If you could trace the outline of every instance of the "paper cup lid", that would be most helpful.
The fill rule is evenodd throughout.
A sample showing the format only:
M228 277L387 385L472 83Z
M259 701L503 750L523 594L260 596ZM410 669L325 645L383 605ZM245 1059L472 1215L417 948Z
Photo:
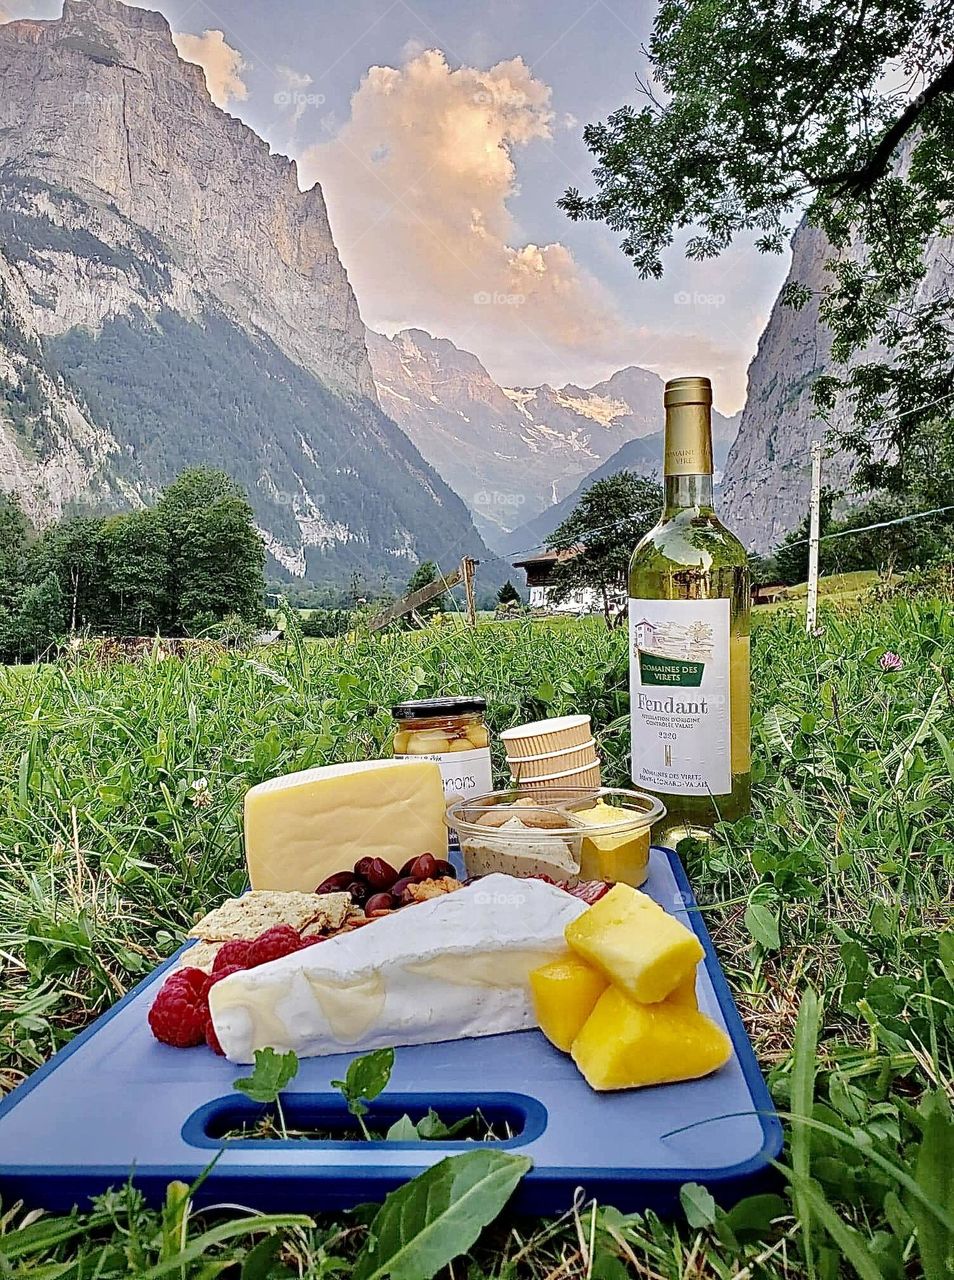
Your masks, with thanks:
M532 722L505 730L500 735L501 739L505 741L529 737L535 737L547 734L554 734L590 725L590 715L576 715L570 716L558 717Z

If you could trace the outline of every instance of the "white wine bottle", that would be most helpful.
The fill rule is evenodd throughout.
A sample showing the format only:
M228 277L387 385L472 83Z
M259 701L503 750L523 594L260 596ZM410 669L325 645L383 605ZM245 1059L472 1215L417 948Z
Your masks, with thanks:
M683 377L666 382L664 401L666 413L664 470L665 506L658 524L638 543L630 561L629 603L632 775L635 787L661 797L668 814L653 834L657 842L673 845L686 836L707 839L718 820L733 821L748 812L750 803L750 658L749 653L750 581L745 548L719 521L713 506L711 417L712 389L707 377Z

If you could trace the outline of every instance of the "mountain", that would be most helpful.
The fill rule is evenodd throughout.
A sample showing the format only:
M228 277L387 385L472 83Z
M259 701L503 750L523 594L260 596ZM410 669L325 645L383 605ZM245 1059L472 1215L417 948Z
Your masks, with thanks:
M17 490L38 523L76 506L141 505L186 465L221 465L245 485L275 568L289 575L338 582L355 572L403 583L422 558L451 563L466 553L488 558L466 507L378 404L359 309L335 248L320 187L301 192L295 165L210 100L201 68L180 59L163 16L111 0L65 0L61 19L0 24L0 488Z
M763 553L772 549L807 513L810 484L810 444L824 439L827 427L814 416L810 384L829 365L831 338L818 313L818 301L825 282L824 262L831 256L831 248L822 232L803 223L793 236L791 265L786 281L805 283L812 290L810 300L798 311L777 299L748 371L747 395L735 444L728 455L722 487L722 509L727 523L746 545ZM849 477L849 460L838 455L825 461L826 483L837 485Z
M469 507L483 536L495 548L514 545L510 533L561 501L625 445L660 432L663 384L656 374L631 365L588 389L574 385L503 388L496 383L475 355L419 329L407 329L389 338L369 331L366 338L379 402ZM720 441L733 438L736 422L716 413L713 426Z
M832 368L830 332L819 316L819 300L828 281L824 265L834 254L824 234L802 221L792 240L792 262L785 285L794 282L808 287L809 301L798 311L777 299L748 371L747 398L735 442L728 457L722 488L722 504L727 522L749 547L761 552L770 551L808 512L810 485L810 444L826 440L826 425L815 416L811 393L814 377ZM931 241L925 255L926 273L917 290L916 303L951 291L954 236ZM824 457L823 484L843 490L851 484L852 458L837 449ZM846 252L860 262L864 251L853 244ZM880 359L884 353L872 350L868 354ZM898 163L906 163L906 148Z
M663 433L657 430L653 434L629 441L592 472L588 474L570 494L512 532L505 545L500 547L501 554L508 557L526 553L545 544L546 539L573 510L587 488L597 481L623 470L628 470L642 476L651 477L660 474L664 440ZM738 414L732 418L714 415L713 430L713 456L717 476L725 463L734 434L732 429L738 420Z

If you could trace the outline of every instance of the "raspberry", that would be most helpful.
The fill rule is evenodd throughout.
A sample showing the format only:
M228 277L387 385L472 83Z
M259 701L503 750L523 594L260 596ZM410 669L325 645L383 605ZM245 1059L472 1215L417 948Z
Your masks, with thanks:
M181 1048L190 1047L200 1044L205 1040L205 1022L208 1015L206 995L208 976L196 968L188 967L176 971L167 978L154 1001L148 1015L148 1022L155 1037L162 1043Z
M301 937L297 930L288 925L281 924L272 927L261 934L250 944L247 964L249 968L253 968L297 951L301 945Z
M215 1032L213 1022L208 1009L208 1002L206 998L206 1017L204 1025L204 1039L209 1048L218 1055L225 1056ZM238 964L224 965L216 972L213 968L213 973L208 983L208 989L224 978L234 973L244 971L246 966Z
M248 957L251 944L247 941L238 940L224 942L216 954L212 968L212 973L217 974L223 967L228 966L248 967Z
M216 1034L211 1016L207 1018L205 1025L205 1040L208 1047L218 1056L224 1056L224 1052Z
M234 973L245 971L246 966L239 964L223 965L218 971L214 970L208 982L207 991L225 977L227 977Z
M299 949L305 949L312 946L327 940L326 935L319 934L317 935L313 935L302 939Z

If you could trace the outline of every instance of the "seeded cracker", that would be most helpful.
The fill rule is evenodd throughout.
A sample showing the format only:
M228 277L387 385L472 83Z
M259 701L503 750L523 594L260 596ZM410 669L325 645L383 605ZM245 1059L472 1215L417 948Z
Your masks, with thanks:
M196 942L183 953L176 964L176 968L196 967L207 973L211 972L215 957L222 944L218 942L208 942L200 940Z
M287 924L300 931L315 924L328 931L339 929L352 912L351 897L346 893L319 894L258 890L229 900L209 913L190 929L188 936L210 942L222 942L230 940L253 940L267 929L279 924Z

